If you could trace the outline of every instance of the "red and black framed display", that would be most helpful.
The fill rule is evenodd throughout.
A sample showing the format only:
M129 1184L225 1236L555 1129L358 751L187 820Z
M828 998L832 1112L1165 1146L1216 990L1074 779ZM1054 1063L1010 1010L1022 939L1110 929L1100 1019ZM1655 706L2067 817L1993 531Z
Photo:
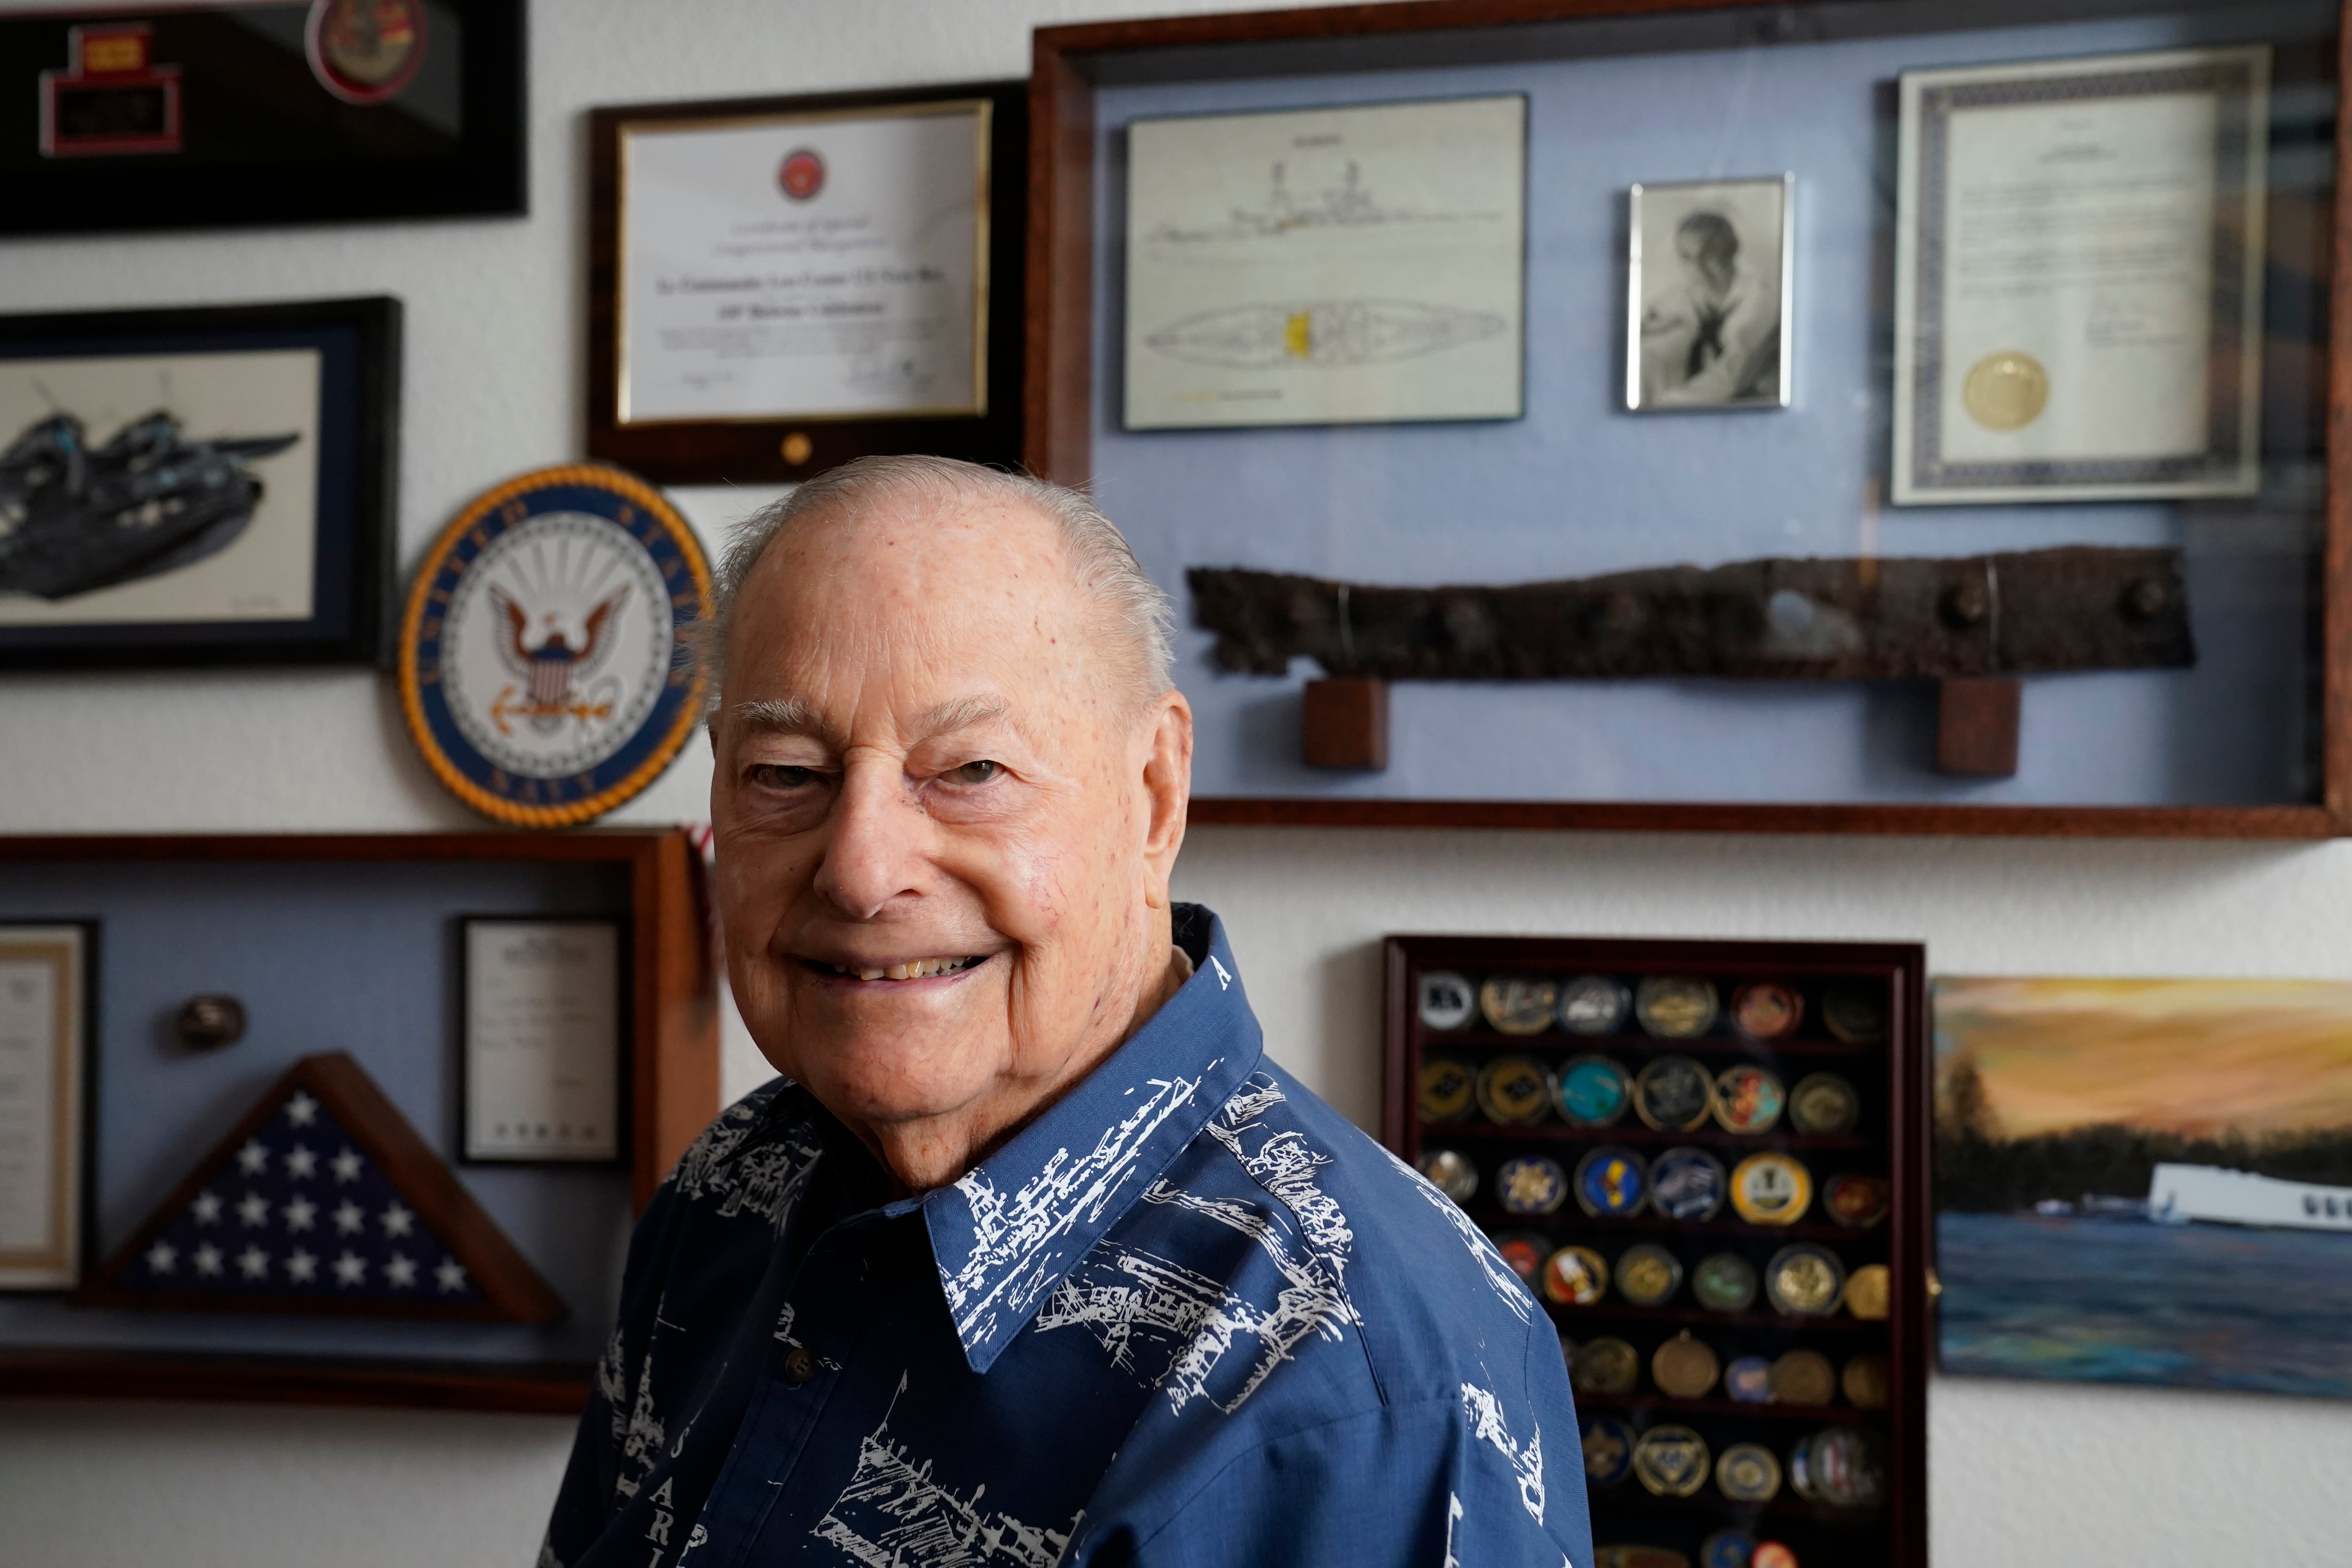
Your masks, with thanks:
M1575 1389L1599 1561L1919 1568L1926 1563L1925 1399L1932 1287L1924 948L1908 944L1406 936L1385 942L1383 1141L1464 1208L1551 1317Z
M524 0L258 0L258 4L173 4L144 12L61 5L0 17L0 175L11 195L0 213L0 234L28 234L520 214L527 209Z
M1028 161L1026 84L995 81L890 90L613 107L592 111L588 437L590 453L664 483L796 481L856 457L920 452L1007 466L1022 458L1024 272Z

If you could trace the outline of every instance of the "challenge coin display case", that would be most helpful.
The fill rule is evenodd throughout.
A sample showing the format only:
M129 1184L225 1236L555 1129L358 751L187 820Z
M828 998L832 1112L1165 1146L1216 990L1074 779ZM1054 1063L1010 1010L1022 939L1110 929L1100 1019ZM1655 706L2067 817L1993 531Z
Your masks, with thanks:
M1918 945L1397 936L1386 941L1384 1142L1462 1206L1552 1318L1575 1389L1597 1554L1618 1568L1918 1568L1926 1563L1925 1397L1930 1301L1929 1110L1923 951Z

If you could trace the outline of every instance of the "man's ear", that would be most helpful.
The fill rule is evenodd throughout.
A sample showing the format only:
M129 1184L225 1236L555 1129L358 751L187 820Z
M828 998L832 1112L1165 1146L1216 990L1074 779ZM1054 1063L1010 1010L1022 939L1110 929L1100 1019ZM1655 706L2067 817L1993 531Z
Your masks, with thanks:
M1188 700L1173 689L1156 700L1153 713L1146 721L1150 725L1150 742L1145 755L1142 779L1149 812L1143 855L1151 876L1147 899L1150 908L1167 906L1172 868L1183 839L1188 815L1194 726Z

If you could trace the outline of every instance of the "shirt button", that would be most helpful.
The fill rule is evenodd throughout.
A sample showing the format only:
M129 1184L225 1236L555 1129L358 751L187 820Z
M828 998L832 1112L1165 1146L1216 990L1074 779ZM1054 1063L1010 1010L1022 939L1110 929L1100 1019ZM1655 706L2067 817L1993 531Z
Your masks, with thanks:
M817 1360L805 1346L795 1345L790 1349L783 1362L783 1371L787 1380L795 1384L805 1384L814 1378L818 1370Z

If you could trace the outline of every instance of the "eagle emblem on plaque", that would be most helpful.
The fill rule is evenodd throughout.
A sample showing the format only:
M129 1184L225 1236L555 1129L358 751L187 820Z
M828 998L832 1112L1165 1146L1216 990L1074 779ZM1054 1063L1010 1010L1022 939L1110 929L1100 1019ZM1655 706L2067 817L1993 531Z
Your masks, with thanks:
M495 586L490 590L493 605L503 618L506 633L499 648L510 670L523 681L526 696L517 704L512 691L503 693L493 710L503 725L510 716L523 719L544 733L560 729L567 719L583 725L611 719L617 683L609 677L593 689L586 686L611 648L613 639L605 634L613 616L629 596L625 587L598 604L580 619L578 646L574 645L560 614L551 609L539 618L545 624L534 628L532 613ZM575 684L583 688L583 695L575 697Z

